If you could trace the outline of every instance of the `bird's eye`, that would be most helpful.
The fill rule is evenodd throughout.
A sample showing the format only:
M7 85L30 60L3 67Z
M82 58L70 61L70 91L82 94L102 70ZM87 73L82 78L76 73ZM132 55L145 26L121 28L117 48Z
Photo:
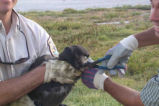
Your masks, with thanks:
M82 63L87 63L88 59L88 57L86 56L82 56L81 61L82 59Z

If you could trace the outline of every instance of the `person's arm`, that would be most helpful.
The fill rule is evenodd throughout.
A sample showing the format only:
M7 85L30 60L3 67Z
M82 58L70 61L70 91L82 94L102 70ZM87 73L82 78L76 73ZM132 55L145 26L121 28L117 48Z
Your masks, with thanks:
M88 69L83 72L82 75L81 79L82 79L83 84L85 84L88 88L99 89L103 90L107 92L114 98L118 101L125 106L144 106L144 105L141 100L140 97L140 93L137 91L122 85L120 85L114 82L105 74L103 70L99 70L94 68L95 69Z
M155 34L155 32L154 28L150 28L152 29L149 29L143 32L136 34L135 36L138 41L138 47L149 46L150 45L159 44L159 36L158 38Z
M104 83L104 90L106 91L113 97L118 101L125 106L144 106L144 105L141 100L140 97L140 93L137 91L122 85L120 85L114 82L109 78L105 80Z
M42 66L38 67L24 75L19 77L0 82L0 106L7 104L14 101L19 98L26 94L32 90L37 87L44 82L45 66Z
M156 35L156 33L154 29L155 28L151 28L147 30L142 32L135 35L131 35L121 40L117 45L110 49L106 52L106 56L109 55L111 55L111 58L107 61L105 61L104 65L111 69L112 68L116 65L120 63L121 64L125 64L127 63L129 58L135 49L136 50L138 48L145 47L143 46L148 46L152 45L159 44L159 35Z

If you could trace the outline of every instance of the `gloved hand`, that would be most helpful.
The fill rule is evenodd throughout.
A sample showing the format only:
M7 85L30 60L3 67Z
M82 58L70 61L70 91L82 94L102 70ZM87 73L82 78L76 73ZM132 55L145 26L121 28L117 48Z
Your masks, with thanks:
M93 69L88 69L83 72L81 78L81 79L84 85L85 84L88 88L99 89L104 90L104 83L105 79L109 78L108 77L104 72L104 70L99 70L95 68L91 68Z
M24 96L17 100L7 105L8 106L36 106L34 105L34 101L32 101L30 97L27 95Z
M104 63L107 67L111 69L112 68L116 65L120 65L125 67L127 62L128 62L128 60L134 50L138 48L138 42L136 38L135 39L134 35L132 35L128 37L123 39L124 40L119 41L121 42L109 50L108 51L106 54L107 55L111 55L111 57L109 61L105 61L105 63Z
M74 83L76 77L81 75L81 72L77 70L68 63L64 61L56 60L48 60L50 61L43 63L46 64L46 70L44 78L44 83L47 83L53 80L54 81L60 82L61 84L66 83Z
M117 76L121 78L124 77L126 73L126 69L118 69L114 70L110 70L109 72L110 76L114 76L119 75Z

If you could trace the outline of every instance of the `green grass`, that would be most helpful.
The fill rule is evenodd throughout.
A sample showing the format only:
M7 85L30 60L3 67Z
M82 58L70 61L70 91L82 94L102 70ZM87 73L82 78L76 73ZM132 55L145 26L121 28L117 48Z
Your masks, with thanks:
M116 7L114 8L121 9L135 9L146 10L150 10L151 8L151 6L149 5L139 5L133 6L129 5L125 5L121 7Z
M108 93L101 91L97 90L99 91L93 89L89 89L84 86L83 85L81 81L78 81L78 83L76 85L73 89L73 90L65 100L63 103L65 103L69 105L70 106L122 106L121 104L111 97ZM129 78L125 78L121 79L117 78L112 79L116 82L126 86L128 86L135 89L140 91L144 85L146 81L142 80L137 82L136 84L136 80Z
M92 58L95 59L102 57L108 49L115 45L122 39L132 34L138 33L151 27L152 23L149 20L150 6L123 6L125 7L120 7L109 9L102 8L98 9L91 9L81 10L67 9L61 12L50 11L42 12L33 12L21 13L31 19L35 21L45 28L52 37L59 51L62 51L66 46L75 45L81 45L85 47L89 51ZM126 74L126 77L122 79L114 77L113 79L115 82L128 86L137 90L141 90L149 78L156 74L159 64L158 56L159 52L159 47L157 46L153 46L136 50L132 55L128 63L128 70ZM78 82L64 102L70 106L122 106L118 102L106 93L101 91L87 89L79 80ZM121 23L117 25L109 24L111 25L97 25L97 23L108 22L116 22L117 20ZM124 21L129 21L129 24L124 24Z
M101 91L94 90L91 90L87 88L84 86L83 85L80 80L73 89L73 91L69 94L68 98L65 99L64 103L68 104L70 106L121 106L120 104L113 99L111 99L113 98L106 93Z

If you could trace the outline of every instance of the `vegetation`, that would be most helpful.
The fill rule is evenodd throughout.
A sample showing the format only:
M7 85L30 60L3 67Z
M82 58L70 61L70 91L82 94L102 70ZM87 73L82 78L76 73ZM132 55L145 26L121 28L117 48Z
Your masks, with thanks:
M116 7L114 8L123 9L135 9L146 10L150 10L151 6L149 5L139 5L133 6L129 5L125 5L121 7Z
M119 7L108 9L104 8L96 9L76 10L72 9L67 9L61 12L50 11L40 12L33 12L21 13L31 19L37 22L44 27L47 31L52 37L59 51L62 51L66 46L75 45L81 45L88 49L93 59L97 59L103 57L106 51L110 48L118 43L122 39L132 34L138 33L152 26L151 22L149 20L150 6L122 6L124 7ZM132 55L128 63L128 70L125 78L120 78L114 77L113 80L119 83L130 87L139 90L141 90L149 78L150 79L155 73L156 75L159 64L158 56L159 52L158 45L154 45L156 46L152 46L136 50ZM64 102L70 106L122 106L118 102L106 93L100 92L102 91L91 90L87 88L79 81L76 85L73 90L69 96ZM109 22L119 22L119 24L109 24ZM125 23L126 20L130 23ZM102 23L108 23L106 24L100 24Z

